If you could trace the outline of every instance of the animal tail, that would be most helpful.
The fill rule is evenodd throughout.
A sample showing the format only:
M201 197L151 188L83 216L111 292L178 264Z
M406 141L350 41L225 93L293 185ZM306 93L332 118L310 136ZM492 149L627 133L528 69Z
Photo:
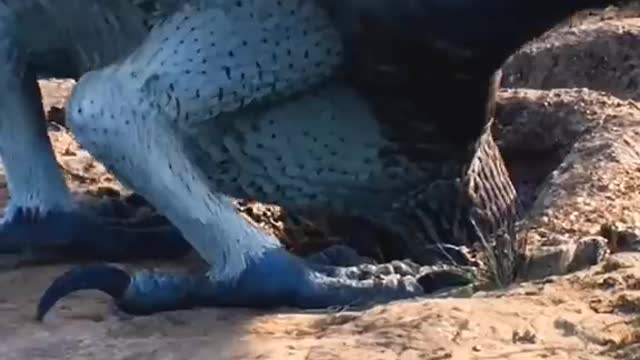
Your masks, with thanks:
M494 280L498 285L507 285L513 281L518 268L524 254L526 245L523 239L519 239L516 234L516 224L523 214L523 208L513 185L499 149L491 135L491 121L476 145L474 156L468 166L462 180L463 197L469 209L468 222L472 229L472 236L470 240L481 245L485 249L483 253Z
M480 248L478 254L492 281L501 286L512 283L523 256L525 245L516 235L515 227L522 214L522 207L499 150L491 135L491 122L485 126L482 135L470 150L471 159L464 162L464 166L459 165L453 176L448 176L431 181L394 204L386 224L404 240L400 247L416 261L424 265L443 263L462 265L469 265L470 261L469 250Z

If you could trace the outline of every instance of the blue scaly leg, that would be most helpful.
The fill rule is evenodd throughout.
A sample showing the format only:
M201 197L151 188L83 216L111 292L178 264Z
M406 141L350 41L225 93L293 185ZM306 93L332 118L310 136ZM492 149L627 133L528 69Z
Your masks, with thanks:
M111 168L119 178L129 184L177 226L211 268L206 274L184 274L153 272L140 272L131 275L124 271L107 265L82 266L74 269L55 280L41 298L37 316L41 320L54 304L69 293L83 289L98 289L110 294L122 310L135 314L147 314L163 311L203 306L293 307L311 309L338 306L362 306L423 295L439 288L467 284L473 281L473 275L463 270L440 267L426 267L412 270L410 266L384 265L334 266L353 263L348 256L330 256L323 262L320 255L307 260L288 253L275 239L249 223L238 214L229 197L214 190L199 164L192 160L189 139L175 129L163 114L155 112L153 108L130 107L124 99L119 107L104 106L116 101L109 96L136 100L139 96L128 96L118 79L117 67L99 72L90 73L78 84L69 104L69 121L80 141ZM94 115L104 112L108 121ZM132 118L132 111L145 117ZM113 122L109 111L115 112Z
M344 256L340 255L321 263L315 255L313 260L303 259L289 253L268 235L254 227L237 214L230 201L219 195L200 197L198 184L190 183L192 197L177 189L160 201L166 206L175 199L167 209L170 216L191 240L197 237L193 243L203 257L213 266L207 274L192 274L141 272L130 275L124 271L108 265L79 266L55 280L42 296L36 317L41 320L58 301L69 293L84 289L98 289L112 296L123 311L137 315L202 306L237 306L263 308L287 306L308 309L338 306L361 306L424 295L426 284L430 292L441 286L465 285L473 281L473 276L463 271L456 273L449 270L425 267L417 270L401 265L378 265L365 264L360 266L338 267L326 263L343 262ZM196 220L183 206L189 203L196 203L197 199L206 199L213 213L204 221ZM174 206L184 211L171 210Z
M88 200L79 203L74 203L70 209L49 211L42 213L29 212L19 208L4 218L0 228L0 254L16 256L19 264L62 262L72 260L89 260L120 261L146 259L173 259L185 256L193 249L183 238L178 230L170 224L166 218L155 213L148 208L129 204L123 199Z
M345 267L330 265L319 265L312 261L294 256L277 247L266 252L255 262L251 262L235 280L216 281L213 274L186 274L176 273L142 272L132 275L114 266L98 264L75 268L56 279L42 296L38 306L36 318L41 321L48 312L60 299L75 291L87 289L96 289L112 296L120 309L132 315L149 315L157 312L200 307L243 307L266 308L286 306L307 309L315 309L345 306L352 308L360 308L391 301L425 295L444 288L469 285L475 280L475 272L470 268L449 266L429 267L420 267L409 261L395 261L389 264L377 265L368 264Z
M368 207L387 202L396 187L404 188L406 178L420 180L411 168L404 178L387 176L385 168L365 158L376 154L385 143L366 104L346 86L336 85L291 99L288 95L299 93L325 81L341 63L341 44L331 22L314 1L284 2L273 0L258 0L246 2L210 3L184 9L155 28L136 51L115 65L83 75L68 103L67 121L80 143L134 191L145 198L174 224L210 267L208 273L195 275L145 272L131 274L103 264L76 268L56 279L41 299L37 316L41 319L56 302L69 293L81 289L98 289L112 295L122 310L138 314L200 306L226 306L322 308L331 306L364 305L421 295L441 287L468 283L470 276L464 270L457 273L444 268L422 268L413 277L391 265L334 266L332 262L346 263L341 260L307 260L288 253L275 239L244 220L233 207L231 195L244 195L260 186L261 199L305 207L324 199L350 207L366 198ZM341 176L327 166L358 171L367 176ZM301 171L315 162L328 171ZM336 156L320 145L325 141L336 147ZM303 140L306 134L318 133L321 138ZM285 158L287 152L302 156L298 159ZM334 159L340 151L344 156Z
M11 198L0 224L0 254L24 258L29 262L53 262L74 259L101 260L109 261L145 258L175 258L185 256L191 248L178 231L165 220L154 215L119 221L113 208L73 200L56 162L47 132L41 104L41 95L34 74L28 70L19 48L15 43L16 36L6 32L4 27L0 26L0 61L3 65L0 70L0 83L7 87L0 97L0 107L4 110L0 115L0 153L6 173ZM132 204L122 204L132 210L138 207Z

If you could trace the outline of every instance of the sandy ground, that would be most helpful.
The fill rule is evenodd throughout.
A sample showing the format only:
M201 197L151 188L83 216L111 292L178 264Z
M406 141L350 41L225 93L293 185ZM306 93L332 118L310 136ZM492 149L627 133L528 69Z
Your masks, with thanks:
M400 302L361 312L316 313L264 312L234 309L208 309L165 313L147 317L132 318L116 311L104 295L94 292L77 293L59 306L40 324L32 320L38 297L50 280L70 266L23 267L16 270L0 270L0 359L297 359L322 360L366 358L370 360L457 359L640 359L640 253L623 252L640 238L640 60L640 19L627 12L622 16L594 17L572 24L578 27L558 29L526 47L505 65L504 86L510 89L501 90L496 134L516 181L537 189L538 197L521 228L520 236L527 236L530 249L545 249L548 245L562 243L568 246L595 238L607 241L612 255L595 267L566 275L543 277L546 273L555 274L562 259L549 255L523 275L538 278L499 292L478 293L466 298L432 299ZM69 183L80 192L120 188L117 182L83 151L66 131L51 129L50 134ZM266 228L283 237L292 236L281 228L286 219L277 208L255 204L244 205L245 212ZM61 106L72 84L61 81L42 82L46 108Z

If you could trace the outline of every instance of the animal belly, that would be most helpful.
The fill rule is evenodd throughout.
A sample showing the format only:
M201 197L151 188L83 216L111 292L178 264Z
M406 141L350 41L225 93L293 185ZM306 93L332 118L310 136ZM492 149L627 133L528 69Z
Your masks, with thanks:
M390 155L390 143L384 139L383 131L365 100L346 84L332 84L267 109L246 109L234 114L223 116L195 132L193 143L200 165L211 183L211 187L234 196L275 203L294 208L328 208L341 212L356 212L373 207L386 207L397 195L405 193L423 179L424 174L409 161L401 156Z

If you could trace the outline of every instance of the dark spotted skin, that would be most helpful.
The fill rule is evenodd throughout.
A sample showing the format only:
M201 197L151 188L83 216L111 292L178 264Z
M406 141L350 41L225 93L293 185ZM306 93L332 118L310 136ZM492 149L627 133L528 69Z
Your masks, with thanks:
M123 310L138 314L197 306L291 306L307 308L368 304L426 294L439 288L466 284L474 278L459 265L465 259L459 245L480 241L494 263L497 280L511 281L522 246L512 238L491 237L512 224L517 213L516 197L489 131L499 66L515 49L581 8L612 3L605 1L581 1L431 0L398 2L353 0L348 2L255 0L232 3L213 2L179 12L157 26L143 44L123 61L83 77L70 102L68 120L84 145L171 220L212 267L206 276L144 272L132 275L108 266L78 267L56 280L41 299L38 314L40 319L60 298L77 289L96 288L111 294ZM361 267L335 267L346 264L333 257L328 264L288 255L274 240L236 215L228 195L251 195L295 208L314 208L358 213L387 225L398 234L407 251L422 263L436 262L435 267L367 272ZM327 18L317 5L329 10Z
M86 72L109 64L126 55L142 42L152 25L180 5L182 1L165 0L151 1L127 0L4 0L0 4L0 78L5 87L0 98L3 110L0 116L0 152L8 182L10 200L0 224L0 253L15 255L22 260L41 263L80 259L92 259L113 261L146 258L180 258L190 251L191 247L168 221L154 214L151 218L117 219L117 215L109 205L111 201L74 201L58 168L48 136L36 78L61 77L78 78ZM135 213L136 205L120 204Z

